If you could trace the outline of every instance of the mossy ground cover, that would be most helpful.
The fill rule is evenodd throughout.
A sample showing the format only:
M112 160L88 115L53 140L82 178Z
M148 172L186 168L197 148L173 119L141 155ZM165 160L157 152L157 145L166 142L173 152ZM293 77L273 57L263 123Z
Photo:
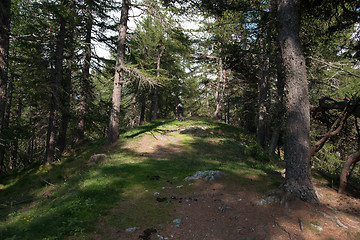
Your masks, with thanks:
M275 160L270 158L260 149L252 138L237 128L216 122L196 120L182 122L172 121L158 121L129 130L123 131L117 144L110 146L105 146L105 140L96 140L75 148L60 160L52 165L39 165L1 179L0 192L0 239L91 239L91 233L96 231L99 223L124 229L135 226L149 224L157 225L172 218L171 204L157 204L154 200L154 192L160 192L170 184L175 186L184 184L184 178L200 170L221 170L228 174L227 181L241 185L251 184L261 192L277 187L280 183L278 177L272 177L271 172L277 169ZM131 145L136 146L145 134L151 134L155 138L165 134L176 135L175 131L188 126L198 126L206 128L206 134L199 136L188 134L182 136L180 151L160 161L152 156L140 155L131 148L125 147ZM107 158L96 164L87 164L91 155L101 153L107 154ZM192 187L175 189L180 195Z

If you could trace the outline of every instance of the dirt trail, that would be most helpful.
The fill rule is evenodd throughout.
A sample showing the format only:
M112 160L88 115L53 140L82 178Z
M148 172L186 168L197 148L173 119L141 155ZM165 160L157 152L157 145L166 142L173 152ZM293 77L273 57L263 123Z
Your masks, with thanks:
M170 200L174 207L172 215L177 216L171 221L160 225L155 229L138 229L130 235L123 230L113 233L113 239L135 239L160 239L201 240L205 239L218 240L249 240L312 239L316 240L331 239L351 240L360 239L360 203L359 199L344 195L340 195L333 189L327 187L325 183L315 179L314 181L321 203L320 207L297 200L291 201L284 205L280 204L278 199L257 193L251 186L239 186L235 183L230 184L224 179L209 182L202 180L197 180L192 186L193 191L186 195L176 195L174 190L166 189L160 196ZM140 155L148 155L160 160L178 152L181 148L181 134L155 136L147 133L136 145L127 146ZM168 202L159 201L155 204L168 204Z

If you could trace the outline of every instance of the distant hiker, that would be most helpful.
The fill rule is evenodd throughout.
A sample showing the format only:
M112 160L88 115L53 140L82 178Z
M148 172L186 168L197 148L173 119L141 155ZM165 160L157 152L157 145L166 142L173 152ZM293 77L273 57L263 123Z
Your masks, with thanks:
M180 102L176 107L176 118L178 121L182 121L183 115L183 106Z

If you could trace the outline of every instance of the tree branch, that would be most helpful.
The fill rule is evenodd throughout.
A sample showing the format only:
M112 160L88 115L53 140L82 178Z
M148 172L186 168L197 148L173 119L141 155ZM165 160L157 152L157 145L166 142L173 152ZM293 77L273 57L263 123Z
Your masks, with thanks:
M317 59L310 56L308 58L313 60L324 64L332 68L340 70L349 74L358 78L360 78L360 75L358 74L353 73L345 69L330 63L326 62L323 60Z

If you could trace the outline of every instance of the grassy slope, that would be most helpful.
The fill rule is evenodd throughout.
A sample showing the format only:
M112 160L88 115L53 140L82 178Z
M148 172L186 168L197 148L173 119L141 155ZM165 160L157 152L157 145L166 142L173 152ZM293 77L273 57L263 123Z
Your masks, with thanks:
M279 185L278 180L270 178L266 173L272 171L277 167L270 163L266 154L262 152L253 139L234 127L218 123L192 120L186 122L160 121L125 131L121 136L117 145L110 147L104 147L105 140L94 141L76 148L61 161L51 166L39 166L15 175L0 179L0 239L91 239L91 232L96 231L99 223L116 227L122 229L142 225L149 227L149 221L154 226L172 218L171 211L171 204L160 206L154 203L153 193L158 191L170 181L178 185L184 184L183 178L190 175L199 170L217 169L227 172L229 182L246 185L250 183L258 187L258 191L265 191ZM146 134L152 134L158 136L169 130L176 130L184 127L196 125L210 128L205 136L183 135L183 147L180 152L164 160L155 160L148 156L142 156L131 150L123 148L125 144L135 144ZM85 164L93 153L103 153L107 154L107 159L97 164L89 166ZM150 176L160 176L160 180L156 181L149 180ZM28 199L30 203L20 203ZM176 191L189 191L182 188ZM254 180L254 175L258 177Z

